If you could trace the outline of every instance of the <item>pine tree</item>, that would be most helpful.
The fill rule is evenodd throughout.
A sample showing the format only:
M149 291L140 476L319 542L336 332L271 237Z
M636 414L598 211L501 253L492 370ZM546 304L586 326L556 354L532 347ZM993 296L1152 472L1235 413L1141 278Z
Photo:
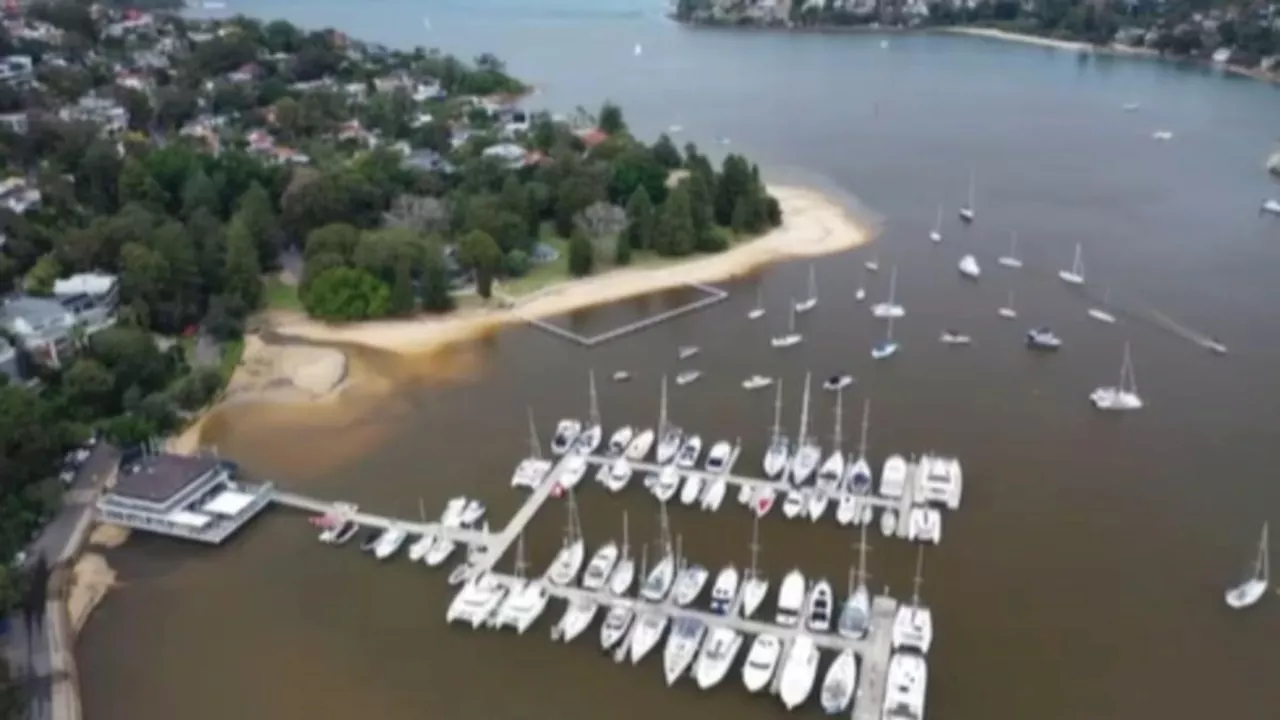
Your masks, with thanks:
M655 250L662 254L680 256L691 254L695 248L695 236L689 190L687 183L680 183L669 195L661 210L655 236Z
M704 176L700 173L693 173L685 182L688 186L691 219L694 232L694 248L700 251L706 251L711 250L714 243L712 233L714 226L712 199L711 192Z
M415 302L413 282L410 270L410 264L405 259L401 259L395 266L394 280L390 292L388 312L392 315L403 316L414 314Z
M268 193L261 185L254 182L239 199L236 213L242 220L254 240L257 249L259 266L264 268L277 266L279 248L279 225Z
M422 276L422 304L424 309L433 312L446 312L453 309L454 301L449 291L449 281L447 268L440 243L436 241L428 241L423 257Z
M227 254L223 285L225 293L238 299L246 310L251 310L257 307L261 299L262 287L258 257L258 251L252 235L238 214L229 225L227 233Z
M594 248L585 231L580 227L575 227L571 236L568 250L569 254L568 263L570 272L575 276L581 277L591 273L595 265Z
M629 249L648 249L652 247L655 221L653 204L644 186L640 185L636 189L629 200L626 209L628 224L624 233Z

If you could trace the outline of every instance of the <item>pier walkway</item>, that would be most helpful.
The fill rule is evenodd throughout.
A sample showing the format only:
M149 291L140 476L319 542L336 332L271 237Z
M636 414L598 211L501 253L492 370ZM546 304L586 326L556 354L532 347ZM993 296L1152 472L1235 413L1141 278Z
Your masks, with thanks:
M724 300L730 295L726 290L700 283L690 283L686 286L704 292L706 296L692 302L592 336L585 336L546 320L522 313L517 305L513 311L534 326L585 347L592 347L609 341L653 326L670 319L691 313ZM522 300L529 300L528 296Z

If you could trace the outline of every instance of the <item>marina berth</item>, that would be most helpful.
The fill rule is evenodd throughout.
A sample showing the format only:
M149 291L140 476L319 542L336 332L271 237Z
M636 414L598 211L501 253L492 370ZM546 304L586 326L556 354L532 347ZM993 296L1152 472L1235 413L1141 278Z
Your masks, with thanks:
M624 454L625 459L632 461L641 461L647 456L655 440L655 434L653 430L646 428L635 435L625 449Z
M852 701L857 684L857 660L853 650L844 650L828 669L820 691L820 700L825 712L834 715L847 711Z
M408 537L408 533L402 528L398 527L391 527L384 532L378 540L373 549L373 553L377 559L382 560L390 559L401 547L405 542Z
M680 500L683 505L687 506L691 506L698 502L700 498L702 490L702 476L695 474L684 475L683 483L680 493Z
M423 560L435 542L435 536L430 534L423 534L416 539L409 547L407 552L409 560L413 562L419 562Z
M626 449L630 443L634 435L634 430L630 425L625 425L614 431L610 437L607 447L607 453L612 456L616 456L622 454Z
M666 630L669 622L669 615L656 610L648 613L642 612L637 619L631 637L631 643L628 651L631 663L637 664L658 644Z
M792 570L785 576L779 589L775 622L784 627L795 627L800 621L800 614L804 608L806 597L806 584L805 577L798 568Z
M582 423L575 419L563 419L557 425L552 439L551 450L554 455L563 455L572 447L582 431Z
M452 601L446 615L447 623L459 622L470 625L473 629L478 628L488 620L506 596L507 588L499 579L488 573L483 573L463 585Z
M706 690L718 685L724 678L735 661L743 642L742 634L732 629L725 627L717 627L711 630L695 662L694 675L699 688Z
M630 464L625 458L619 457L613 463L608 466L601 466L603 471L606 473L602 482L609 491L616 493L624 489L631 479L633 472Z
M721 569L717 575L712 587L710 606L712 612L723 614L727 613L737 598L739 589L739 574L737 568L731 564Z
M952 510L959 509L963 492L963 474L960 462L957 458L926 454L919 457L916 463L915 486L915 497L917 501L940 504Z
M579 636L589 627L600 607L595 601L588 599L574 599L569 602L560 620L552 629L552 638L567 643L571 642Z
M735 453L735 446L727 441L722 440L715 443L711 448L705 462L705 469L709 472L714 473L718 473L726 471Z
M718 510L722 504L727 492L728 484L726 480L722 478L717 478L709 483L701 498L700 505L702 509L713 512Z
M616 543L610 541L600 547L591 558L583 575L582 586L588 590L601 590L609 579L619 559L619 549Z
M921 720L925 717L925 700L927 685L927 664L925 658L919 654L908 652L895 652L889 659L882 717L888 720L906 719Z
M557 478L557 481L560 487L566 490L576 487L587 472L588 466L585 456L577 454L572 454L566 460Z
M911 509L908 524L908 539L913 541L938 544L941 538L941 513L937 508L918 506Z
M666 555L649 571L640 592L642 598L652 602L662 602L670 592L675 580L676 571L674 555Z
M664 651L663 663L666 682L669 687L689 670L707 633L707 627L702 621L691 618L678 618L673 622Z
M908 468L906 460L900 455L894 454L886 458L881 472L879 494L887 498L901 498L906 488Z
M677 574L672 593L672 602L679 607L685 607L691 605L701 594L709 577L709 571L703 566L694 564L686 567Z
M664 467L659 474L657 481L652 490L656 498L665 503L671 499L676 494L680 487L680 473L674 465L670 465Z
M797 490L792 490L787 493L783 503L783 515L789 519L793 519L803 513L804 513L807 507L807 500L804 492Z
M702 438L695 434L686 437L676 457L676 465L682 469L691 469L695 467L702 451Z
M761 634L756 636L751 645L741 671L744 686L751 693L758 693L768 687L776 674L783 648L782 642L778 637L767 634Z
M536 580L527 582L521 587L513 588L499 609L497 617L499 627L511 627L519 634L524 634L528 629L544 612L550 597L544 584Z
M614 648L626 635L634 619L634 611L629 607L622 605L615 605L610 608L600 628L600 640L602 650L608 651Z
M833 608L833 590L829 581L824 578L817 581L811 589L806 600L807 627L814 632L828 632L831 627Z
M792 641L786 657L783 661L779 686L779 696L783 704L788 710L792 710L804 703L811 694L815 683L821 653L812 639L806 635L798 635Z

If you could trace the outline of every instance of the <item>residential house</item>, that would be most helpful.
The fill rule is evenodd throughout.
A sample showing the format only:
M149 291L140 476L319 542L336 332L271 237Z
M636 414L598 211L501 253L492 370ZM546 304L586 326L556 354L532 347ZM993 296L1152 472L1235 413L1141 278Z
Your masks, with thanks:
M14 337L22 347L38 361L53 367L60 367L64 358L73 354L75 347L74 333L77 325L74 314L55 299L27 296L19 296L8 299L0 308L0 325Z
M10 55L0 59L0 83L19 86L29 85L34 80L34 64L30 55Z
M500 143L487 148L481 153L484 157L497 159L506 163L509 168L515 169L525 166L529 154L527 150L519 145L512 143Z
M609 134L597 127L578 131L576 134L583 143L586 149L590 150L608 140Z
M85 328L88 333L92 333L115 324L119 298L119 283L117 277L110 274L92 272L73 275L67 278L56 280L53 287L53 296L75 316L77 323Z
M439 172L445 174L452 174L457 169L446 158L437 152L426 149L417 149L407 154L404 160L405 165L417 169L432 172Z
M59 112L59 116L66 121L90 122L100 125L104 134L111 136L122 133L128 128L130 118L127 110L113 99L87 94L79 99L76 104L63 107Z
M0 114L0 126L7 130L16 134L25 135L29 128L29 118L27 112L23 111L21 112Z
M226 76L227 80L234 83L249 83L254 81L260 77L262 73L261 68L255 63L247 63Z
M374 134L363 127L359 120L352 120L342 123L337 131L337 139L340 141L353 141L366 146L371 147L377 145L377 139Z
M20 215L39 208L42 198L39 190L28 186L26 179L22 177L12 177L0 182L0 207L4 207L14 213Z
M442 100L448 97L447 93L438 82L432 81L425 83L417 83L414 88L412 98L415 102L420 103L426 102L432 100Z
M414 81L406 74L401 72L382 77L376 78L373 81L375 89L378 93L390 93L402 88L409 91L414 90Z
M122 20L106 25L102 31L105 36L119 38L153 32L155 25L153 16L148 13L129 11Z
M147 74L136 71L122 69L116 71L115 80L115 84L118 86L131 89L145 94L150 93L153 83L151 79Z

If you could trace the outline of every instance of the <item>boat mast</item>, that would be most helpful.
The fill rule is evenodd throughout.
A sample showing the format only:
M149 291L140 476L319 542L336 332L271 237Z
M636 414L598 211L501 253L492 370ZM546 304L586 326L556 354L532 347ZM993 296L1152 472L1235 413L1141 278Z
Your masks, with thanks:
M866 555L868 548L866 540L867 528L867 524L861 524L860 539L858 546L859 555L858 555L857 578L858 587L866 588L866 581L869 576L866 571Z
M597 396L594 370L593 368L589 370L590 402L590 424L597 427L601 424Z
M897 269L896 271L896 265L891 268L890 281L888 304L892 305L895 301L896 289L896 281Z
M625 557L629 556L629 544L628 521L627 511L624 508L623 519L623 536L620 556Z
M753 512L753 526L752 541L750 547L751 555L750 566L747 577L749 579L756 579L758 572L757 568L758 560L758 555L760 547L759 542L759 515Z
M675 539L675 559L676 557L675 566L678 572L684 569L685 561L682 555L682 536L677 535Z
M530 433L531 453L530 457L538 459L542 459L540 443L537 434L532 407L528 406L527 411Z
M975 194L976 172L971 172L968 193L968 207L971 211L975 211Z
M941 224L942 220L943 208L941 204L937 205L937 212L935 221L934 232L936 233L940 233Z
M666 555L672 555L672 546L669 523L666 508L666 503L660 503L660 534L659 541L661 548Z
M526 564L525 559L524 540L523 533L519 533L517 540L517 548L514 568L513 572L516 578L521 580L525 579Z
M913 582L912 607L916 608L920 607L919 594L920 586L922 582L923 553L924 549L922 544L918 549L916 564L915 574Z
M795 335L795 317L796 315L794 298L792 298L790 304L791 308L789 318L788 335Z
M843 388L838 388L835 411L835 421L833 433L833 451L839 455L842 445L842 392Z
M808 440L808 418L810 394L810 385L811 373L807 371L805 379L805 386L802 401L802 409L800 429L797 441L798 445L802 445Z
M1260 544L1257 566L1255 573L1264 583L1269 581L1269 524L1264 522Z
M763 308L762 302L763 298L763 286L758 284L757 289L757 297L756 310L762 310Z
M811 263L809 270L809 300L817 300L816 275L815 266Z
M1132 362L1129 342L1126 340L1124 351L1124 359L1122 364L1120 386L1121 391L1127 391L1137 396L1136 379ZM1126 388L1126 378L1129 382Z
M782 395L782 380L780 377L777 383L775 397L774 420L773 425L771 442L776 442L781 434L781 429L780 425L781 417Z
M867 444L867 440L869 420L869 398L864 400L859 447L859 457L865 459Z
M1084 270L1082 260L1082 243L1077 243L1073 262L1072 273L1083 278L1083 272Z
M667 377L664 373L661 382L660 417L658 425L658 437L661 441L666 432L668 422L667 413Z
M581 538L580 520L578 514L574 492L572 488L568 488L568 521L564 545L566 546Z
M886 343L891 343L893 339L894 318L891 314L888 319L887 328Z
M1011 231L1011 239L1010 258L1016 258L1017 238L1016 231Z

